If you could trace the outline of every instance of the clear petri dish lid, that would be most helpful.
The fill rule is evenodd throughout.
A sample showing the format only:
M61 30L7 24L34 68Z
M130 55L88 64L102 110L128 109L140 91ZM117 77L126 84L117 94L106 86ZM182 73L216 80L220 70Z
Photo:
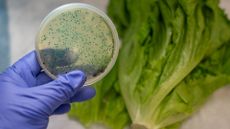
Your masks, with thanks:
M73 70L81 70L86 74L87 78L85 85L89 85L95 83L101 79L111 70L115 63L119 52L120 44L117 31L114 25L110 19L105 13L98 9L90 5L81 3L74 3L61 6L49 13L42 22L38 33L36 39L36 47L37 57L39 62L41 66L44 70L51 78L55 79L58 75L67 73Z

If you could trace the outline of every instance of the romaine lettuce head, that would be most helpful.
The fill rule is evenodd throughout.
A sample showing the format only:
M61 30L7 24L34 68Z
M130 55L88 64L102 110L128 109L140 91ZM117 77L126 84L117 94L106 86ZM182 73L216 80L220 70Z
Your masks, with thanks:
M223 12L218 6L218 0L167 0L155 1L143 0L138 2L137 0L127 0L127 8L123 10L128 10L130 15L130 25L123 39L124 44L120 54L119 63L119 83L121 88L121 92L126 104L128 111L133 123L136 125L142 125L148 129L159 129L181 120L188 116L184 115L180 116L180 119L175 119L175 117L167 116L173 114L167 114L164 116L161 111L161 107L169 97L173 90L181 85L188 85L183 83L187 76L197 67L198 67L202 60L208 57L224 45L230 38L230 24ZM228 82L227 78L222 78L224 82ZM175 108L179 110L179 105ZM217 84L222 85L219 81ZM168 106L167 104L166 104L166 111Z
M132 129L178 129L182 121L192 115L205 101L215 90L230 83L230 23L223 12L218 6L219 0L121 0L110 0L108 8L108 12L115 23L122 39L122 46L117 63L111 72L100 82L96 86L97 94L95 98L89 101L73 105L73 109L70 114L71 117L79 119L84 125L89 126L94 123L100 123L112 129L123 129L130 123Z

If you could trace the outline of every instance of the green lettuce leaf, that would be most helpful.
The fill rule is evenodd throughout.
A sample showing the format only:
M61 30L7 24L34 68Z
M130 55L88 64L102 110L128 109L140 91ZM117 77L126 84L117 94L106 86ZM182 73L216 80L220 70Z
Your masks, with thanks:
M120 93L120 88L117 79L118 78L117 73L117 65L115 65L115 66L109 74L101 81L95 85L96 91L96 95L93 99L86 102L83 102L79 104L72 104L72 109L70 113L69 114L70 118L76 119L77 120L81 122L85 127L89 127L95 124L99 124L105 126L106 128L117 129L122 129L130 123L130 119L126 109L125 104L122 97Z
M183 81L179 83L173 91L167 95L167 97L163 100L162 104L158 108L156 115L157 119L156 124L161 127L166 127L172 124L179 122L192 115L193 112L197 111L200 107L207 99L211 94L219 88L224 86L230 83L230 67L229 69L230 61L230 41L216 51L209 57L202 60L202 61Z

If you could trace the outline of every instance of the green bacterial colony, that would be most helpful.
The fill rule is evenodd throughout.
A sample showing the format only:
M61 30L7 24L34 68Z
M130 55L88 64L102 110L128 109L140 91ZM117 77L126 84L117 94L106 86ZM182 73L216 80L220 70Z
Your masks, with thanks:
M114 50L114 41L111 30L105 20L99 15L91 10L82 8L72 9L66 10L61 12L50 20L51 21L46 22L45 26L41 29L40 34L39 41L37 46L40 53L40 56L43 64L51 74L56 75L65 73L74 70L78 69L84 71L86 74L88 79L95 77L103 73L106 68L112 59Z

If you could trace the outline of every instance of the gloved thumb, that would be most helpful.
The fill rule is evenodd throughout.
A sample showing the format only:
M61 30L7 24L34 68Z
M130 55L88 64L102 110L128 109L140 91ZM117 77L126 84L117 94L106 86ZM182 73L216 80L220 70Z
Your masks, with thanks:
M86 80L86 77L83 72L79 71L73 71L64 75L60 75L57 79L47 84L36 87L33 88L33 96L39 100L40 104L45 105L42 107L46 109L46 111L45 112L49 114L51 113L57 108L61 105L69 100L70 100L70 98L74 96L78 89L83 86Z

